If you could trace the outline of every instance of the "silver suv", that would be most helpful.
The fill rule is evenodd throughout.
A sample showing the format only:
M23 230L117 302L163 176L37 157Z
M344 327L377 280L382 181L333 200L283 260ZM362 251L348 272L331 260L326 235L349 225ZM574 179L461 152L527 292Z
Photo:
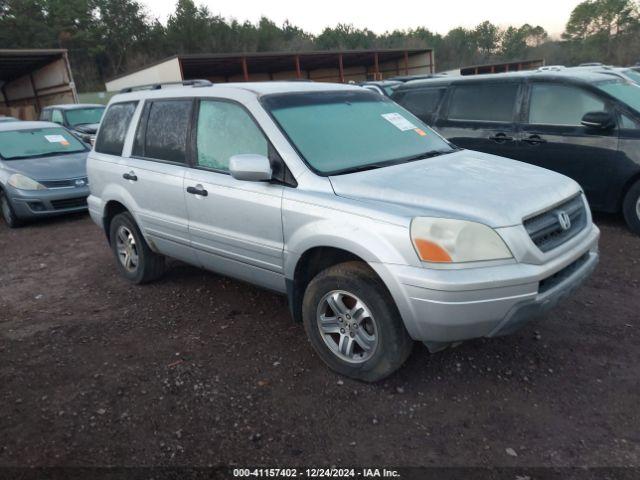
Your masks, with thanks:
M110 102L88 161L90 215L105 231L121 274L133 283L146 283L162 275L165 255L287 295L292 317L303 322L310 342L325 363L340 374L367 381L377 381L401 367L417 339L434 351L463 340L509 334L532 317L542 314L579 285L596 268L599 235L580 187L566 176L523 163L456 148L407 111L389 99L356 86L294 82L274 82L212 85L204 81L178 87L155 86L116 95Z

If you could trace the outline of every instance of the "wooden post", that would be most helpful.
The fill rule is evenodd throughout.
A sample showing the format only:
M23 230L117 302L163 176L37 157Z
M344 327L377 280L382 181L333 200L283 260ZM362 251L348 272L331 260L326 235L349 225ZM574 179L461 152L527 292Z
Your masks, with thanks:
M39 100L38 94L33 76L32 74L29 74L30 81L32 88L36 105L37 109L37 113L40 113L41 109L40 98Z
M374 74L374 80L382 80L382 77L379 68L379 61L378 52L374 52L374 69L375 67Z
M434 61L433 50L429 50L430 68L430 73L433 74L435 69L434 65Z
M244 81L249 81L249 77L247 61L246 57L242 57L242 66Z
M342 53L339 53L339 70L340 82L343 83L345 82L344 74L343 61L343 57Z
M295 58L296 76L297 79L301 79L301 71L300 60L299 55L296 55Z
M409 60L408 51L405 50L404 53L404 61L405 75L409 75Z

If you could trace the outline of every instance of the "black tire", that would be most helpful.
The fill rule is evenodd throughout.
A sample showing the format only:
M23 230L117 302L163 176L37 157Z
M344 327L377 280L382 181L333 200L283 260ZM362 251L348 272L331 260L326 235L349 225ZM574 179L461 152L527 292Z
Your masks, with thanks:
M303 301L303 323L310 342L322 360L333 370L340 374L351 378L368 382L378 381L390 375L402 365L411 353L414 343L408 334L395 304L386 287L376 274L365 263L354 261L335 265L319 273L307 286ZM326 343L318 325L317 314L323 299L329 293L337 290L348 292L354 295L366 305L375 321L377 335L377 344L370 357L360 363L351 363L339 357Z
M640 207L638 207L640 200L640 181L636 181L630 188L625 196L623 203L623 214L629 229L640 236L640 213L638 210Z
M115 216L110 223L110 244L115 257L118 270L123 277L135 284L142 284L151 282L161 277L165 268L164 257L152 251L145 240L131 214L126 211ZM126 268L122 261L118 252L118 235L121 227L130 232L135 241L135 245L137 256L137 261L135 267L130 269Z
M9 228L17 228L23 225L23 221L16 215L14 210L9 200L6 196L3 190L0 189L0 210L5 223Z

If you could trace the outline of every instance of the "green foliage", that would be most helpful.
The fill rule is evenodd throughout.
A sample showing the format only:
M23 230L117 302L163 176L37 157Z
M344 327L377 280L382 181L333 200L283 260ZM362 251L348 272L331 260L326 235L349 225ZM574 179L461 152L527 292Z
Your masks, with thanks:
M150 17L138 0L0 0L0 45L4 48L65 48L69 50L76 82L81 90L100 90L105 79L177 53L211 53L356 49L413 48L429 47L435 49L438 69L443 70L490 62L544 58L550 63L567 65L587 61L622 64L634 63L640 60L640 17L638 0L587 0L577 6L572 13L561 41L550 40L543 27L526 24L503 29L487 20L472 28L456 27L443 36L423 28L387 31L381 34L342 23L326 28L317 37L288 22L278 25L264 16L256 24L225 19L191 0L177 0L175 9L165 25Z

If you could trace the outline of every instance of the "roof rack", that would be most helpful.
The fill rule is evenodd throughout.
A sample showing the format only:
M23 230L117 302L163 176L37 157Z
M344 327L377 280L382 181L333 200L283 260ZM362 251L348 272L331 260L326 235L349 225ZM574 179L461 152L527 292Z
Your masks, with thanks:
M144 90L157 90L161 89L165 86L179 85L184 86L203 87L207 86L211 86L214 84L210 81L205 79L193 79L189 80L186 80L174 82L165 82L150 84L141 85L132 87L127 87L120 90L120 93L127 93L135 91Z

